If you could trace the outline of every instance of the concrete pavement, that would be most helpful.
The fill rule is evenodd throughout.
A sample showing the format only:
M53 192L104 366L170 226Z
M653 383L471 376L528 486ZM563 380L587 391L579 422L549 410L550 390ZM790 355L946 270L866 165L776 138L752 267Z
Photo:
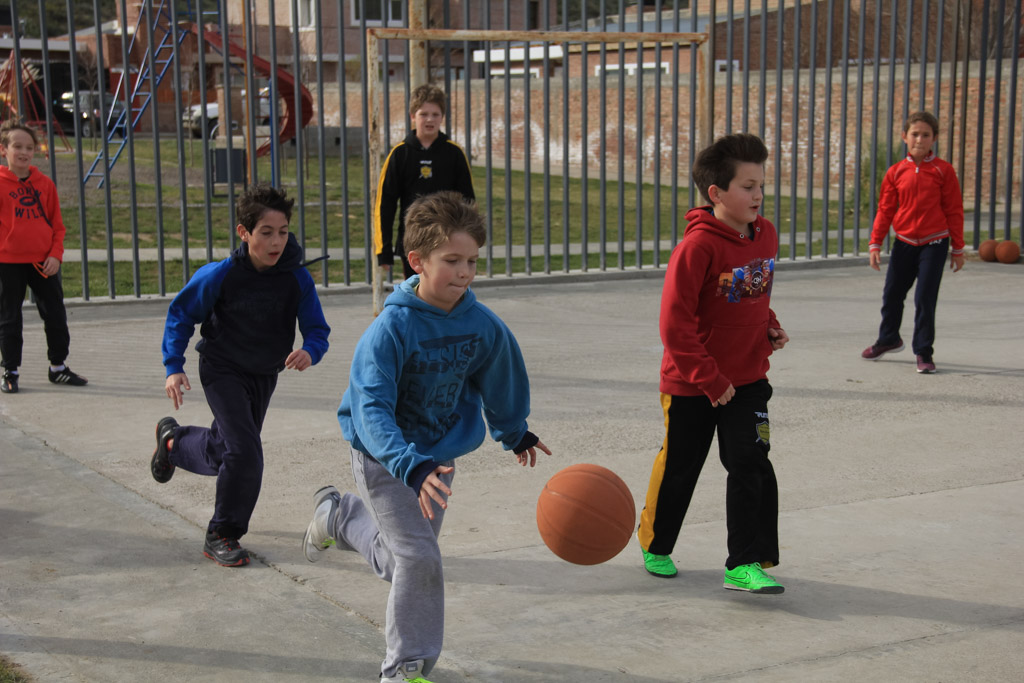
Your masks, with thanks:
M442 539L447 585L446 645L433 681L844 681L849 680L1012 681L1024 670L1024 595L1016 576L1024 558L1024 464L1020 438L1024 391L1024 299L1020 295L1024 266L970 262L963 272L946 277L940 297L936 376L916 375L910 350L870 363L858 358L877 330L883 276L854 259L819 268L780 264L772 304L793 342L772 358L772 455L780 481L782 564L773 572L788 589L782 596L750 596L721 589L725 550L724 471L711 456L673 556L681 572L671 581L645 574L635 539L617 558L592 568L567 565L545 549L534 524L536 498L547 479L568 463L591 462L612 468L628 483L640 509L653 457L663 437L656 385L661 351L657 329L660 277L523 279L520 287L477 286L478 297L507 321L523 346L533 381L532 427L556 453L526 470L491 442L459 461ZM167 485L155 484L148 471L155 422L173 409L164 395L159 347L166 301L71 306L72 367L91 379L84 389L46 383L43 334L36 314L27 310L21 394L0 398L0 650L41 681L374 680L383 654L382 626L387 589L354 554L330 550L318 564L306 563L299 548L315 489L326 483L352 490L347 454L334 414L345 385L354 344L370 319L369 291L323 296L333 346L320 366L282 376L264 428L266 463L263 492L244 543L255 557L246 569L221 569L201 555L202 536L213 502L213 480L179 471ZM195 387L176 416L182 423L209 421L192 354L187 365Z

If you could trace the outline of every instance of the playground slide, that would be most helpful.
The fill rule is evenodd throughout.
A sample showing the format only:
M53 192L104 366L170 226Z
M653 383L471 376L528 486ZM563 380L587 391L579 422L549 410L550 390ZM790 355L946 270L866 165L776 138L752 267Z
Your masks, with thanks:
M295 98L295 80L289 69L278 67L276 80L279 98L284 102L285 114L283 123L279 126L278 133L279 142L284 142L293 138L298 127L305 127L312 117L313 103L311 94L305 86L299 85L301 103L298 107ZM203 29L203 39L215 49L224 54L225 42L219 32ZM253 65L257 72L269 78L272 73L272 66L269 61L253 54ZM246 60L246 52L243 47L227 40L226 46L231 55ZM270 153L272 140L268 140L256 150L257 156L263 156ZM198 24L191 24L189 30L198 37L200 36ZM301 121L297 121L301 110Z

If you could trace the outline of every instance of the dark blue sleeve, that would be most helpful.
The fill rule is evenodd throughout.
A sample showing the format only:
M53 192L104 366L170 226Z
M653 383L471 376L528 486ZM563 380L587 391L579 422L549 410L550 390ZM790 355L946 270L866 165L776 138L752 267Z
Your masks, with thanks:
M330 328L326 322L313 280L308 271L303 268L299 268L294 272L298 280L301 292L297 317L299 328L303 338L302 349L309 354L314 365L319 362L328 349L329 344L328 339Z
M222 261L208 264L199 269L185 286L175 297L169 306L162 343L162 354L167 376L184 372L185 352L196 325L202 323L208 316L219 296L222 282L231 267L231 260L227 259Z

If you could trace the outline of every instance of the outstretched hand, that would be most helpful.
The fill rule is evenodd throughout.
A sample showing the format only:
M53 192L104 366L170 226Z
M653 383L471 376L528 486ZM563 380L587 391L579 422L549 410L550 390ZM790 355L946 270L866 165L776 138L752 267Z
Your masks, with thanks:
M178 410L179 406L183 403L183 390L190 390L190 383L185 373L173 373L166 378L165 385L165 391L167 395L174 403L175 410Z
M525 467L528 463L530 467L534 467L536 465L537 455L537 449L539 449L548 455L552 454L548 447L538 440L535 446L524 450L515 454L519 464Z
M446 496L452 495L451 489L441 481L438 475L443 474L451 474L455 468L451 466L437 466L426 478L421 485L418 497L420 508L424 518L434 520L433 501L443 510L447 508Z

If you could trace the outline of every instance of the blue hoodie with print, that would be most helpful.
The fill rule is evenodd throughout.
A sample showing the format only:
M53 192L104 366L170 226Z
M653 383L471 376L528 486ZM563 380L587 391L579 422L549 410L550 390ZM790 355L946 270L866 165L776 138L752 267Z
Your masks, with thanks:
M372 456L395 476L418 492L423 480L439 464L477 449L485 439L485 425L505 449L518 453L537 444L537 438L526 429L530 403L528 379L520 349L508 327L469 290L449 314L417 297L418 275L403 281L386 300L383 310L358 341L351 367L349 386L339 406L338 417L344 437L354 448Z

